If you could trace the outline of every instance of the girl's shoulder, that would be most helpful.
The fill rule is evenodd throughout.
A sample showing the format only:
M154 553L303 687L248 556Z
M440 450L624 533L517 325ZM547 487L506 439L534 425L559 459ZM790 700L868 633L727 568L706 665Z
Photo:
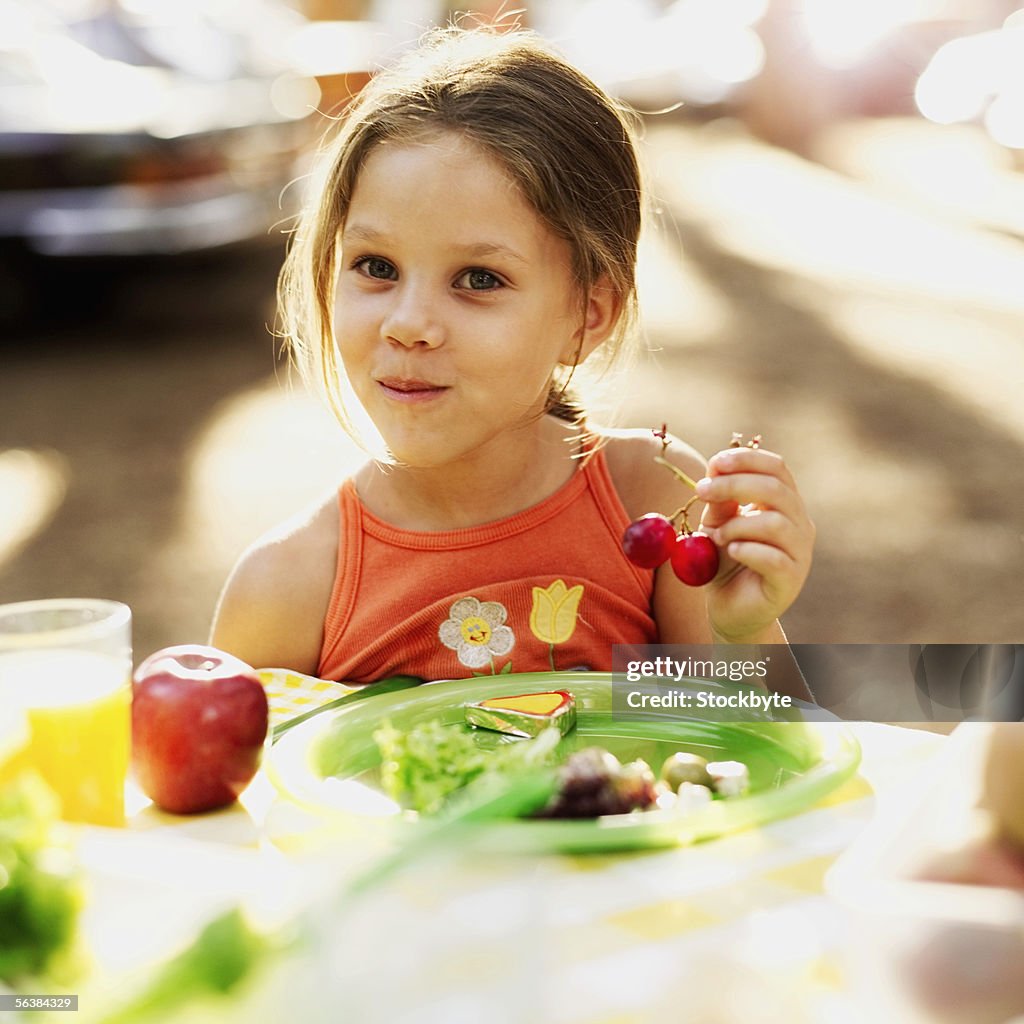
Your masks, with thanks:
M339 519L337 492L333 492L310 507L266 532L242 554L230 575L219 600L211 635L211 644L232 653L258 668L281 667L314 675L319 663L324 621L335 577L338 553Z
M654 460L661 457L684 472L695 482L706 474L706 462L693 447L670 434L668 447L664 449L661 441L652 430L639 428L617 429L601 427L594 430L602 448L613 484L630 518L636 518L648 512L659 511L667 514L682 505L693 493L684 488L673 474ZM689 519L695 523L699 518L701 505L697 502Z

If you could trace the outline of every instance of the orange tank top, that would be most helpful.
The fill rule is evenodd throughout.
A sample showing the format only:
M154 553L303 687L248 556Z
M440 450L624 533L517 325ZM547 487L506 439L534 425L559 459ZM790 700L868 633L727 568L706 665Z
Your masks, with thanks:
M629 518L611 481L603 451L598 450L556 493L529 509L495 522L451 531L423 532L396 528L372 515L362 504L350 479L339 490L340 531L338 563L326 619L318 676L365 684L397 673L433 680L505 673L587 668L610 672L613 644L656 644L658 630L651 611L653 572L635 567L622 554L620 540Z

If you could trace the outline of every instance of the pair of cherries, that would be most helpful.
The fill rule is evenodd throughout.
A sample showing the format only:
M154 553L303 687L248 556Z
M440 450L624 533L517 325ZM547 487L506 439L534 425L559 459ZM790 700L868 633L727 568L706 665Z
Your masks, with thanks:
M674 574L684 583L691 586L702 586L714 579L719 569L720 557L717 547L708 535L690 530L687 518L688 509L697 498L695 494L685 505L670 516L659 513L648 513L631 523L625 531L622 540L623 551L631 562L642 568L655 569L670 561ZM669 444L666 428L664 424L660 430L652 433L662 441L662 454L654 460L669 469L681 482L694 489L696 485L688 476L664 458L664 453ZM742 435L734 433L729 447L741 447ZM755 435L748 443L748 447L757 448L761 441L761 435ZM679 528L674 524L681 519Z
M691 586L701 586L711 581L717 573L719 565L719 552L713 541L706 534L691 532L684 519L682 529L678 531L670 518L658 513L648 513L630 524L623 535L622 546L627 558L639 567L654 570L669 560L676 576L684 583Z

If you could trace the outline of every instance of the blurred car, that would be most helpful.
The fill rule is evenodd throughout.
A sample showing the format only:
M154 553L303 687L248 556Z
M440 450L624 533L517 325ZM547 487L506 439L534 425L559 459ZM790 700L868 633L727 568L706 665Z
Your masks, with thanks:
M306 21L297 11L269 0L237 0L203 5L190 0L0 0L0 192L0 240L49 257L112 256L193 252L266 236L296 205L292 184L302 172L302 161L317 129L317 82L290 69L281 44Z

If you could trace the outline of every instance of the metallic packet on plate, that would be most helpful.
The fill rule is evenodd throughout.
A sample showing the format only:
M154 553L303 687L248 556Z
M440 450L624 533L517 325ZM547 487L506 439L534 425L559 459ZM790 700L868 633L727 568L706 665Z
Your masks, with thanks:
M534 737L553 723L564 736L575 726L576 720L575 698L570 692L560 690L554 691L492 698L467 705L465 711L466 722L472 726L521 737Z

